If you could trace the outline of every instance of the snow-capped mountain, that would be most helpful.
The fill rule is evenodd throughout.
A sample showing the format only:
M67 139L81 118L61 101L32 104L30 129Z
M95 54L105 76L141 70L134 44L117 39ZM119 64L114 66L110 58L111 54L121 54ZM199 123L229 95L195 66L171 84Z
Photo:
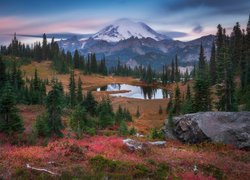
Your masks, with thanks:
M131 20L127 19L120 19L107 26L92 36L93 39L98 40L104 40L108 42L117 42L123 40L128 39L132 37L136 37L140 39L143 38L151 38L157 41L159 41L165 39L170 39L170 38L164 35L158 33L144 23L140 22L135 22Z
M144 23L137 23L127 19L121 19L106 27L97 33L83 39L78 36L59 41L58 44L60 48L73 53L77 49L82 55L86 55L91 52L97 54L97 59L101 59L105 54L107 65L110 67L116 65L119 58L121 63L129 65L132 69L136 65L144 65L151 64L153 68L161 70L162 65L170 64L177 53L179 59L180 65L185 66L191 65L198 60L200 44L202 42L207 60L209 61L212 44L214 40L214 36L212 35L205 36L191 41L185 42L173 40L156 32Z

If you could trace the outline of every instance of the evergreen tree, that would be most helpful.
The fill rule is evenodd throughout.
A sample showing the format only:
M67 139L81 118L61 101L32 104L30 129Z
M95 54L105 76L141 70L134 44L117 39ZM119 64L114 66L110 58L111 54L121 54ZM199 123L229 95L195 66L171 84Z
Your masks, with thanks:
M15 56L18 56L18 41L16 37L16 33L14 33L14 37L10 46L11 46L11 50L12 50L11 54Z
M181 107L180 90L178 85L177 83L175 90L175 95L173 109L173 113L177 115L180 114Z
M48 117L46 113L45 113L41 115L40 115L36 118L35 127L37 135L40 136L45 137L49 135L48 119Z
M91 60L90 65L91 71L92 73L96 73L97 71L97 64L96 55L95 54L91 54Z
M120 123L123 119L123 110L121 106L119 105L117 110L115 116L116 123L120 124Z
M209 71L210 75L211 85L215 85L216 83L217 78L216 69L217 71L216 62L216 55L215 48L215 44L213 43L211 51L210 63L209 67Z
M77 99L78 103L81 103L83 100L82 87L82 82L80 77L79 76L78 82L77 95Z
M191 98L191 89L189 83L187 86L186 99L187 100L191 100L192 96Z
M146 81L147 84L151 84L153 81L153 73L150 63L147 68Z
M233 29L233 31L231 35L232 51L231 50L232 54L232 62L234 70L238 68L242 60L242 39L243 41L241 29L239 23L237 22Z
M184 83L186 84L188 82L189 78L188 68L186 68L186 71L184 75Z
M74 67L75 68L79 68L80 64L80 58L78 50L76 49L74 53L73 59Z
M199 112L200 111L207 111L211 110L210 88L209 83L210 85L208 70L204 54L204 50L202 45L201 43L200 49L200 53L199 57L198 68L194 84L194 106L195 111Z
M23 132L24 129L22 120L18 114L18 110L16 107L16 97L14 92L12 88L9 83L6 83L6 84L3 88L0 98L0 132L4 132L5 133L10 134L14 132L18 132L19 133Z
M76 88L74 75L74 71L72 69L70 76L69 91L69 96L70 102L69 100L70 107L74 107L76 104Z
M5 84L6 76L6 70L5 65L3 61L1 55L0 57L0 89L3 88L4 84Z
M125 121L122 121L120 124L119 131L118 129L118 134L121 136L125 136L129 134L129 131L127 125Z
M47 60L48 56L48 51L47 38L45 32L43 35L42 51L42 56L43 60Z
M129 131L129 135L136 135L137 131L135 127L133 126Z
M63 135L61 131L63 127L63 125L61 121L62 110L63 106L63 96L61 88L58 82L54 82L52 86L52 89L48 94L46 101L46 107L48 116L48 120L49 134L52 135L56 135L60 137L64 136Z
M174 78L176 82L179 82L180 80L180 76L178 62L178 58L176 54L175 59L175 73Z
M77 105L70 118L70 126L73 130L75 133L77 138L81 138L82 136L83 131L86 129L87 125L87 114L85 108L83 108L79 105Z
M88 90L87 95L84 99L82 105L84 106L88 113L92 114L90 115L95 115L96 110L97 106L97 103L94 98L90 90L89 92Z
M140 113L139 106L137 106L136 117L139 118L141 114Z
M182 114L192 113L194 112L193 101L191 91L190 85L188 84L187 86L186 97L182 104L181 109Z
M166 111L168 113L173 110L173 101L171 96L167 106Z
M218 100L216 104L219 111L234 111L238 109L236 108L235 93L234 76L236 68L232 66L237 66L238 63L230 58L229 47L230 48L229 44L229 40L226 36L226 30L222 30L221 26L217 34L221 36L221 37L216 38L221 40L221 42L217 42L217 46L219 45L219 47L217 47L217 61L218 66L217 71L218 76L217 80L216 93L218 97ZM237 55L237 57L242 56L237 53L237 51L230 50L231 51L232 51L232 57L236 58ZM235 48L232 45L231 48Z
M172 60L171 69L171 75L170 79L172 83L175 81L175 73L176 75L175 70L174 60Z

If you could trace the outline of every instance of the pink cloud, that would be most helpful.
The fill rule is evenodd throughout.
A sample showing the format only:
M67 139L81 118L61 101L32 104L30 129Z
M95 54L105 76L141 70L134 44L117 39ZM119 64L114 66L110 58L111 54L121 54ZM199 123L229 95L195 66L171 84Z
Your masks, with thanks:
M106 19L83 19L59 21L53 20L52 22L49 18L43 19L38 19L40 20L35 19L27 20L25 18L9 17L2 17L4 18L0 18L0 33L4 34L5 33L11 33L16 32L19 34L35 34L48 33L65 32L86 33L94 33L106 24L106 23L110 21Z
M0 25L1 23L0 29L0 33L9 33L15 31L15 30L21 28L19 27L23 27L29 24L30 22L26 21L28 20L18 18L16 17L0 17Z

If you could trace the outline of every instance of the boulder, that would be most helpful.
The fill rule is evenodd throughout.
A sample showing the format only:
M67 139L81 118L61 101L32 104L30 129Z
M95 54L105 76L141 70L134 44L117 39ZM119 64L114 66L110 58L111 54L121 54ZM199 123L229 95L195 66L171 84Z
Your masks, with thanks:
M187 114L182 116L174 117L173 120L174 124L174 128L172 129L172 133L175 137L183 142L190 143L198 143L206 141L218 142L226 144L230 144L234 145L239 148L244 149L250 149L250 112L199 112L201 113ZM166 136L168 137L170 136L168 124L166 121L165 126Z

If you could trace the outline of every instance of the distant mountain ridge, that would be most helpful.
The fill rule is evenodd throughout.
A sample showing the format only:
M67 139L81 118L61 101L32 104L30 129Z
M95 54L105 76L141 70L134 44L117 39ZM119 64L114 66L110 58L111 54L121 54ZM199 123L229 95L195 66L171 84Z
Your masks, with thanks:
M89 37L82 38L82 39L75 36L64 40L58 41L59 47L67 51L73 52L77 49L82 55L86 55L89 53L95 53L99 59L105 55L108 66L113 66L117 64L118 59L124 64L140 64L144 65L151 64L156 69L161 69L162 65L166 64L170 64L175 55L177 54L181 65L185 66L194 64L198 59L200 43L203 44L204 49L207 59L209 61L212 44L214 40L214 36L212 35L205 36L191 41L185 42L173 40L167 36L158 33L144 23L139 23L131 21L127 19L121 19L106 27Z

